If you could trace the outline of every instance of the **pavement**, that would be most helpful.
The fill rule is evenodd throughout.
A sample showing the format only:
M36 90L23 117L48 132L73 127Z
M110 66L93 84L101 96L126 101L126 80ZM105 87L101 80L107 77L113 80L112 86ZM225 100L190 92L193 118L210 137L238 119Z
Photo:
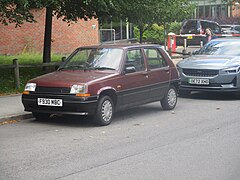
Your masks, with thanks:
M0 96L0 122L2 122L12 120L21 120L25 119L33 117L31 116L33 115L29 112L25 112L21 101L21 94L16 94L18 95L14 95Z

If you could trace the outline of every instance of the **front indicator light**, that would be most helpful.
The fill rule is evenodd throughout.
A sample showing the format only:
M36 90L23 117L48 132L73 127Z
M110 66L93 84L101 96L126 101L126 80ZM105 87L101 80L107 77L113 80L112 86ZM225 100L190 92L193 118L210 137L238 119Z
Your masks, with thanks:
M81 94L79 93L75 95L78 97L90 97L90 94Z
M24 92L21 94L27 95L31 93L28 91L22 91Z

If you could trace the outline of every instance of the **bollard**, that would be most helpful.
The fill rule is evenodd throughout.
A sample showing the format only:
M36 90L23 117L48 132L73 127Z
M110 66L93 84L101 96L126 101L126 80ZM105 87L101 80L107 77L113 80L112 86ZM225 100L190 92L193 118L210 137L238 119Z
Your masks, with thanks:
M184 50L186 50L187 46L187 39L184 39Z
M14 71L15 76L14 81L15 79L15 86L18 90L20 87L20 81L19 68L19 64L17 59L13 59Z
M204 47L203 46L203 41L200 41L200 48Z

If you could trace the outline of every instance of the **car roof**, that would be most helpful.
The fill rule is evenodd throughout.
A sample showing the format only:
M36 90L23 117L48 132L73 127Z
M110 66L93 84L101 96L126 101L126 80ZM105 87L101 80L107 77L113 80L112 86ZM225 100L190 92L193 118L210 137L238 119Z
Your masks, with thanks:
M156 44L96 44L98 45L84 46L80 47L77 49L86 48L123 48L123 49L127 48L131 48L146 47L156 47L154 48L158 47L158 48L163 46Z
M216 22L211 20L197 19L186 19L183 21L202 21L214 23L219 24Z
M219 26L224 27L231 27L240 26L240 25L234 24L223 24Z

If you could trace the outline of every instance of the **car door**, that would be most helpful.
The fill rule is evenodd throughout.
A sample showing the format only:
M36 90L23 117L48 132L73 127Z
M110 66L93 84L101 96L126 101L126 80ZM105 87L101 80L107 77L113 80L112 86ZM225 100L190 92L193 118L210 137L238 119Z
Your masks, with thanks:
M161 53L161 49L157 48L145 48L144 51L145 53L148 66L148 80L151 85L150 88L149 99L153 100L160 99L163 97L167 90L169 86L170 70L169 66L162 53L165 53L162 51Z
M136 48L132 49L128 49L126 52L124 64L124 73L122 77L121 84L121 91L119 100L120 106L121 109L132 106L137 105L144 103L148 100L149 89L147 85L148 83L148 77L147 70L143 54L141 48Z

